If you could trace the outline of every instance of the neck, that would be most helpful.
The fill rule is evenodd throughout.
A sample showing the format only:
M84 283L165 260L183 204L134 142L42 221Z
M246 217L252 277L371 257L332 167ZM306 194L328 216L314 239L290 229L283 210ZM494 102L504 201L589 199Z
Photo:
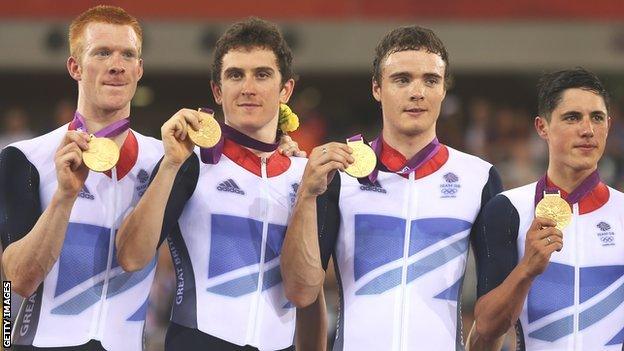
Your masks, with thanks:
M248 128L235 124L230 121L225 117L225 123L231 127L244 134L252 138L262 142L271 144L275 142L276 140L277 122L277 118L276 118L264 126L258 129ZM245 147L257 156L267 158L271 156L275 151L269 152L262 151L247 147Z
M81 104L81 99L79 98L77 110L84 118L85 122L85 126L89 132L94 132L102 129L113 123L129 116L130 110L130 104L125 108L118 110L103 110L82 102ZM116 136L110 138L118 144L118 146L121 146L127 135L128 131L126 131Z
M405 158L409 160L426 146L433 141L436 136L434 128L430 131L415 135L408 135L400 133L393 133L384 128L382 131L384 141L393 148L401 153Z
M547 175L548 179L562 189L567 193L571 193L590 175L596 170L597 166L593 167L594 168L579 171L577 170L573 170L568 167L555 167L550 163L547 171Z

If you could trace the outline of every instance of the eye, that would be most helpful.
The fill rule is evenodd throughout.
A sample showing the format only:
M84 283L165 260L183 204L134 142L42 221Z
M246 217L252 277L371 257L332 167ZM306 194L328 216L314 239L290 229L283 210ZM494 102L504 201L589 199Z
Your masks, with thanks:
M267 79L271 77L271 74L269 72L263 71L261 71L257 73L257 77L261 79Z
M136 56L134 52L130 51L125 51L123 54L124 57L130 59L135 58Z
M408 78L403 76L398 76L400 77L396 77L393 81L398 84L405 84L409 83L409 79Z
M605 120L605 116L600 114L596 115L593 115L592 118L594 121L601 122Z
M440 81L440 79L435 77L431 77L433 78L429 78L425 79L425 83L428 85L432 86L437 85Z
M111 55L110 50L106 49L100 49L95 52L95 56L102 57L107 57Z
M564 121L575 121L579 119L579 116L577 115L572 114L570 115L565 115L563 118Z
M229 79L236 80L238 80L242 78L242 74L240 72L234 71L229 73L228 73L226 77Z

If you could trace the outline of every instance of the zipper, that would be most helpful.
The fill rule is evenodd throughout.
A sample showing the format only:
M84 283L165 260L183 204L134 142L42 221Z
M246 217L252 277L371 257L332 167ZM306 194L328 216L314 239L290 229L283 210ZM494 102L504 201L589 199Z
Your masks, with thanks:
M399 350L406 350L405 344L406 342L405 333L405 328L407 316L406 315L407 311L406 304L407 282L407 270L409 254L411 227L411 202L413 185L415 182L415 172L411 172L408 176L408 192L407 190L404 211L404 217L406 221L406 227L404 235L403 260L402 268L401 287L401 291L400 296L401 300L400 304L401 308L400 310L401 316L399 323Z
M114 248L115 238L115 221L117 209L117 183L118 185L116 167L111 169L111 179L113 183L112 202L112 211L110 220L111 226L109 233L109 242L107 262L99 305L97 315L96 313L97 322L95 332L98 340L102 340L104 331L101 328L103 324L104 314L103 312L106 301L106 297L108 292L108 288Z
M579 206L578 203L573 204L574 233L574 245L573 249L574 259L574 298L573 321L573 350L580 350L578 337L579 325L579 315L580 293L580 277L579 254L579 233L578 229L579 211Z
M262 227L262 237L260 257L257 289L251 308L247 339L247 344L254 344L253 340L256 338L257 328L258 324L260 299L261 297L263 287L264 267L266 251L266 245L268 233L269 215L268 177L267 176L267 161L265 157L260 157L261 165L262 191L265 202L264 217Z

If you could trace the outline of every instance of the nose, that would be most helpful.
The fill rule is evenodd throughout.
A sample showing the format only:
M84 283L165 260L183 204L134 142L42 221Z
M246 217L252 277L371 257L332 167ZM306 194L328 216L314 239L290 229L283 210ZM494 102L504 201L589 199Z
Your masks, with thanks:
M425 92L424 94L425 89L424 84L423 84L417 80L414 80L411 85L410 88L410 100L412 101L416 101L424 99L424 98Z
M255 95L255 83L253 77L245 77L242 83L242 87L241 94L245 96L251 96Z
M581 124L581 128L580 132L582 137L586 137L589 138L594 136L594 127L592 123L590 118L584 118Z
M125 65L123 59L120 55L116 54L111 56L111 64L109 68L109 73L114 75L118 74L122 74L126 72Z

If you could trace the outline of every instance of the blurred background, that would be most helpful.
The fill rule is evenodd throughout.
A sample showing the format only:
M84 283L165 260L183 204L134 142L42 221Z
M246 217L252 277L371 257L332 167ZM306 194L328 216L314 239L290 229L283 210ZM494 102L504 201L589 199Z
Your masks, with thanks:
M252 14L278 23L293 50L298 78L291 106L301 119L301 132L293 134L303 149L310 151L313 146L361 132L369 139L373 139L381 127L380 108L372 97L370 80L374 47L384 34L397 26L414 23L434 30L447 46L454 85L447 94L438 124L439 139L445 144L482 157L497 166L507 189L535 181L545 170L547 150L533 130L533 120L536 114L536 83L539 75L549 71L582 66L597 73L612 93L611 113L612 123L608 146L600 166L602 180L621 191L624 187L624 121L621 113L624 103L624 0L569 1L507 0L449 0L445 1L373 0L262 1L129 0L107 2L122 7L138 18L144 28L143 53L145 72L133 101L132 118L133 128L158 138L161 124L181 107L215 106L209 87L209 70L214 43L229 24ZM73 17L100 2L78 1L27 0L0 2L0 146L46 132L72 119L78 90L64 67L68 54L67 27ZM162 249L151 297L146 329L148 350L162 350L174 281L168 250ZM475 295L474 265L470 262L464 286L463 312L465 330L470 328ZM335 323L337 299L335 280L330 273L326 289L331 321Z

